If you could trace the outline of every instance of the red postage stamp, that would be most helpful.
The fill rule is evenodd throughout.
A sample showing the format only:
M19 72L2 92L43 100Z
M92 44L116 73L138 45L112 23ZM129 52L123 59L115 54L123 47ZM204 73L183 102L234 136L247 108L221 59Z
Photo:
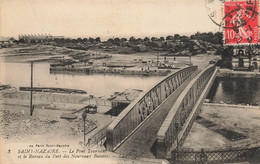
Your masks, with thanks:
M258 1L256 0L247 0L243 1L234 1L224 2L224 11L225 15L224 20L225 25L224 32L224 36L225 44L228 45L258 44L259 42L259 18Z

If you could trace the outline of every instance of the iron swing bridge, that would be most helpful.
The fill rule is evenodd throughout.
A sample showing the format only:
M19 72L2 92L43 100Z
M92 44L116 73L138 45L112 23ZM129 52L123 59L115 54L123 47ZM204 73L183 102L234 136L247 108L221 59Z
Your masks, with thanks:
M178 149L178 147L182 145L190 130L196 117L200 111L202 105L215 79L218 69L217 67L210 65L202 70L198 70L198 66L193 66L185 68L169 75L163 80L157 84L147 92L142 94L123 110L120 114L108 127L106 136L107 136L106 146L107 150L137 158L140 157L149 157L152 155L158 158L165 158L170 156L172 151Z

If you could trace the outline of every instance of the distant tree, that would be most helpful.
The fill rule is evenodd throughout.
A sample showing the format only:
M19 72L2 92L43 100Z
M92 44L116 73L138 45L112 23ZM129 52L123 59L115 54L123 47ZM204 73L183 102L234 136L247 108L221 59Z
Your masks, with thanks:
M101 43L101 38L99 37L98 36L95 40L95 42L99 43L100 41Z
M87 43L88 39L87 38L83 38L83 42L86 43Z
M214 44L218 44L222 45L222 33L220 32L218 32L214 34L211 32L205 33L205 32L203 33L197 32L194 36L196 39L204 42L208 42Z
M91 37L89 37L89 41L92 45L94 43L95 39Z
M19 38L19 43L25 43L25 39L21 38L20 40Z
M150 38L149 37L145 37L143 41L145 42L149 42L150 40Z
M36 40L33 39L29 42L33 44L36 43Z
M19 41L15 39L15 40L12 41L16 44L20 43L19 42Z
M152 37L151 39L153 42L159 40L155 37Z
M173 36L172 35L168 35L166 38L167 41L173 40Z
M60 43L65 43L65 38L61 37L63 38L60 38Z
M137 38L135 42L136 45L144 43L143 42L143 40L141 38Z
M126 42L128 40L125 38L121 38L121 42Z
M207 52L205 48L201 48L201 53L203 53L203 54Z
M160 41L165 41L165 38L164 37L160 37Z
M232 46L228 46L220 49L220 53L222 57L222 60L230 60L232 58L233 52L233 47ZM214 54L219 55L217 53Z
M221 47L217 47L215 53L215 55L223 55L223 48Z
M121 43L119 38L118 37L114 39L114 44L116 45L120 45L120 43Z
M196 38L195 35L191 35L190 38L191 39L195 39Z
M66 44L67 43L71 42L71 40L72 39L68 38L66 39L65 40Z
M157 42L151 42L150 45L152 48L159 48L159 46Z
M214 34L212 32L208 32L207 35L211 37L214 37Z
M222 46L223 46L223 33L221 32L217 32L215 34L216 42L214 43L219 44Z
M190 47L189 50L190 51L192 55L194 55L198 54L197 50L195 49L193 48L195 47Z
M136 39L135 38L134 36L133 36L129 38L129 42L134 43Z
M188 42L189 41L189 37L187 36L181 36L179 39L183 42Z
M124 45L127 41L127 39L126 38L122 38L120 39L121 45Z
M76 42L77 40L77 43L81 43L82 41L82 39L81 38L77 38Z
M60 43L60 39L58 38L54 38L54 42L56 43Z
M141 52L141 51L140 47L136 46L134 46L133 45L132 50L136 52Z
M126 42L128 40L125 38L121 38L120 41L121 39L121 43Z
M197 39L201 39L201 33L200 32L196 32L195 35L196 40Z
M176 40L180 39L180 35L179 34L175 34L174 36L174 40Z
M115 44L114 43L114 39L113 38L109 38L107 41L107 43Z
M162 46L163 49L166 50L168 49L168 45L167 42L164 42Z

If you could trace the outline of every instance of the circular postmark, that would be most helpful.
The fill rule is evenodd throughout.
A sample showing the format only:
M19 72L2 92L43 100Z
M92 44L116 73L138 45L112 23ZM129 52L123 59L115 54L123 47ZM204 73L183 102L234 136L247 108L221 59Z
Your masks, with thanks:
M223 13L224 9L223 8L223 3L225 3L221 0L205 0L205 4L207 13L210 20L215 24L220 27L221 27L222 21L223 15L224 17Z
M255 19L257 14L258 15L259 15L258 2L257 0L205 0L206 11L207 11L208 16L212 22L221 28L230 28L229 25L225 25L225 19L229 17L232 17L232 15L239 15L241 22L237 27L240 27L246 25L251 19Z

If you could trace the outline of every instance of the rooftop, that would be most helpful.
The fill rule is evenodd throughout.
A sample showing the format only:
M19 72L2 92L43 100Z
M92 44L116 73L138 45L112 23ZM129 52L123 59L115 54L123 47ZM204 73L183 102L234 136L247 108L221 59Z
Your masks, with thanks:
M129 103L131 102L139 96L139 95L142 91L143 90L133 89L127 89L123 92L121 92L115 93L115 97L112 101L130 102Z

